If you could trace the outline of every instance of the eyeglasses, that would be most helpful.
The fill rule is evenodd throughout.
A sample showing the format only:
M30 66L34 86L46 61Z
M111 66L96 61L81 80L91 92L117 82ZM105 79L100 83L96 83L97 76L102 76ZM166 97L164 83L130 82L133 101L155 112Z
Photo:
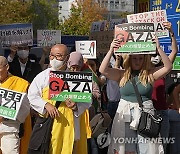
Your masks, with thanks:
M49 56L50 60L53 60L55 58L57 60L61 60L68 55L57 54L59 55L54 55L50 54Z

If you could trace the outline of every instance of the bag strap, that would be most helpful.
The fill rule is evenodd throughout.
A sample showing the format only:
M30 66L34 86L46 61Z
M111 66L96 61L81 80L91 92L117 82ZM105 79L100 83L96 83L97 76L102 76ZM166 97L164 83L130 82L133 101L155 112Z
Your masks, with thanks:
M131 81L134 88L137 99L140 107L143 108L143 103L142 98L139 92L138 88L136 84L135 77L132 77Z

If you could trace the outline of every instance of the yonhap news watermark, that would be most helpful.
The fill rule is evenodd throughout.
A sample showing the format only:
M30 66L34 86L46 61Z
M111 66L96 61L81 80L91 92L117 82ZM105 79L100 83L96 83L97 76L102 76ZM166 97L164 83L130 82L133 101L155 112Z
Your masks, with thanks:
M132 144L149 143L166 144L174 144L175 142L175 137L166 137L150 138L145 138L140 136L136 137L111 137L109 133L105 132L107 133L100 134L97 139L97 141L99 148L103 148L109 146L111 142L114 142L116 145L116 143L121 144Z
M166 143L167 144L171 144L175 143L175 137L171 138L157 137L159 138L151 138L135 137L131 137L125 138L121 137L117 138L119 137L115 138L113 138L113 142L116 143L121 143L119 144L126 143L131 143L129 144L134 143L136 144L141 143L155 143L162 144ZM112 139L111 140L112 142Z

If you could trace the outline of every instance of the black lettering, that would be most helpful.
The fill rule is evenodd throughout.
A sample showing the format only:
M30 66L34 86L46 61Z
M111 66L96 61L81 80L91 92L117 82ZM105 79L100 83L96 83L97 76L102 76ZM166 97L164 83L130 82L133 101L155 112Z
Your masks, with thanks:
M76 84L74 88L72 88L72 92L81 92L75 89L80 85L80 82L73 82L71 83Z
M1 106L8 108L9 108L8 104L12 101L9 99L5 99L6 103L5 103Z
M143 35L143 32L138 32L135 34L139 34L138 39L137 37L136 42L144 42L144 40L140 40L140 39Z
M149 41L147 40L152 40L153 36L152 36L151 32L148 32L145 42Z
M161 24L159 23L158 23L156 31L163 30L163 28Z
M4 98L5 96L6 91L4 90L0 90L0 97Z
M59 88L58 81L51 81L49 86L50 90L55 91L59 91ZM55 86L54 84L55 82Z
M14 100L13 103L10 107L10 109L12 109L16 110L16 102Z
M128 36L126 42L130 42L128 41L132 40L132 42L136 42L134 40L133 34L132 36L132 33L128 33Z
M91 93L90 87L88 82L86 82L82 90L82 92L88 91L87 92ZM86 88L87 86L87 90Z
M65 81L61 90L61 91L68 90L66 91L70 92L69 86L67 82Z

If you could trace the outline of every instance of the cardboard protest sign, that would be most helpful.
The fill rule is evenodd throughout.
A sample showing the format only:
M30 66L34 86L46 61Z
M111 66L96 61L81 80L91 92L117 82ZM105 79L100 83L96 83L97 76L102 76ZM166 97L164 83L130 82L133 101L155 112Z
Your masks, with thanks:
M115 54L119 53L144 54L155 54L156 52L156 44L152 43L152 39L154 34L154 25L151 23L127 23L125 24L116 25L115 28L115 38L117 38L122 42L120 43L121 47L120 48L115 50Z
M54 45L58 43L61 43L61 31L59 30L37 30L37 46L50 46Z
M32 46L33 44L33 31L32 24L11 24L9 25L0 25L0 39L2 47L8 47L13 44L13 45L26 44L29 46Z
M19 111L21 107L22 101L25 95L25 93L15 92L17 91L9 90L4 88L0 88L0 116L1 116L8 119L15 120L16 120L17 116L19 113Z
M96 59L96 41L92 40L94 41L76 41L75 43L76 47L76 51L81 53L83 57L83 58L92 59Z
M90 33L89 39L92 40L96 40L97 52L97 54L102 53L106 54L109 50L111 42L112 42L114 36L114 32L112 31L104 31L100 32L94 32Z
M49 98L52 100L60 101L64 101L69 98L73 101L76 102L80 102L91 103L92 101L92 73L82 72L65 72L55 71L51 71L50 73L49 86L50 90L49 91Z
M180 56L176 56L175 60L173 64L173 70L180 70Z
M165 37L169 37L169 33L167 29L165 29L163 25L162 24L162 23L167 21L167 19L166 10L159 10L155 11L141 13L128 15L127 16L128 23L154 23L156 35L160 38Z

